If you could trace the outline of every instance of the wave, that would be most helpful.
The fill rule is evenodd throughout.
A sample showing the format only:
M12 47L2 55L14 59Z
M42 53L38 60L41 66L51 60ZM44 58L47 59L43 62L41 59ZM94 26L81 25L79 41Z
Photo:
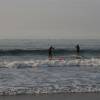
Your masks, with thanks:
M47 60L38 60L24 61L20 61L6 62L6 61L2 63L0 61L0 66L4 67L8 67L6 68L0 69L0 95L15 95L32 94L30 95L38 94L55 93L80 92L100 92L100 59L89 59L91 60L85 59L77 59L66 61L68 60L52 60L50 61L46 59Z
M1 49L0 52L1 57L3 55L14 55L12 56L16 55L20 55L31 54L38 55L36 54L41 55L47 55L48 53L48 49L34 49L36 50L32 49L34 50L26 49L10 49L12 50L8 49L10 50L5 50ZM63 54L73 54L77 51L74 49L55 49L54 52L54 54L60 55ZM96 53L100 53L100 49L95 49L97 50L93 49L81 49L80 52L81 54L88 53L92 54L94 53L98 54Z
M75 59L65 60L61 58L58 59L52 60L46 60L48 59L44 60L37 60L23 61L14 61L10 62L4 61L0 62L0 68L18 68L16 69L22 68L26 68L41 67L72 67L75 66L73 67L85 66L90 67L88 66L93 67L93 66L96 67L100 66L100 59L93 59L95 58L89 59Z

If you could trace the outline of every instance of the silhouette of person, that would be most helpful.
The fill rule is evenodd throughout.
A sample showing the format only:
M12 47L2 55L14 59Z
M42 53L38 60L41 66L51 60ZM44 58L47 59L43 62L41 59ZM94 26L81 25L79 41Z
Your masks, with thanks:
M51 60L53 56L53 51L54 49L51 45L50 48L48 50L49 57L47 57Z
M80 47L78 43L76 46L76 51L79 56L80 51Z

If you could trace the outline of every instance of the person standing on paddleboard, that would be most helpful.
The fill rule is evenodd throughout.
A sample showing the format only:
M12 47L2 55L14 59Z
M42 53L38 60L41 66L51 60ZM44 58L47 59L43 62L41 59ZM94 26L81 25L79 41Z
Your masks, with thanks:
M76 51L79 56L80 51L80 47L78 43L76 46Z
M51 45L49 49L48 48L48 53L49 55L48 56L49 60L52 60L53 55L53 51L54 49Z

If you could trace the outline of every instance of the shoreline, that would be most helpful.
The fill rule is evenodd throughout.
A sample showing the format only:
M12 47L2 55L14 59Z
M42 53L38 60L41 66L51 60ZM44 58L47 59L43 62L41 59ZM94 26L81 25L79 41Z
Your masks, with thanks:
M100 92L88 92L82 93L78 92L80 93L76 92L78 93L57 93L51 94L53 93L49 94L41 94L27 95L14 95L10 96L12 95L8 96L7 95L5 96L0 96L0 100L100 100Z

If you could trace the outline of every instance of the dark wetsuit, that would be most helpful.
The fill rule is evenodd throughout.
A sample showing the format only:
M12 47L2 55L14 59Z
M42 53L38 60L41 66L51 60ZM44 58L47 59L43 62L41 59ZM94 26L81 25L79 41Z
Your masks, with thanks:
M77 54L81 53L80 52L80 46L78 45L76 45Z
M48 51L49 55L49 59L52 59L53 53L53 49L55 49L51 46Z

